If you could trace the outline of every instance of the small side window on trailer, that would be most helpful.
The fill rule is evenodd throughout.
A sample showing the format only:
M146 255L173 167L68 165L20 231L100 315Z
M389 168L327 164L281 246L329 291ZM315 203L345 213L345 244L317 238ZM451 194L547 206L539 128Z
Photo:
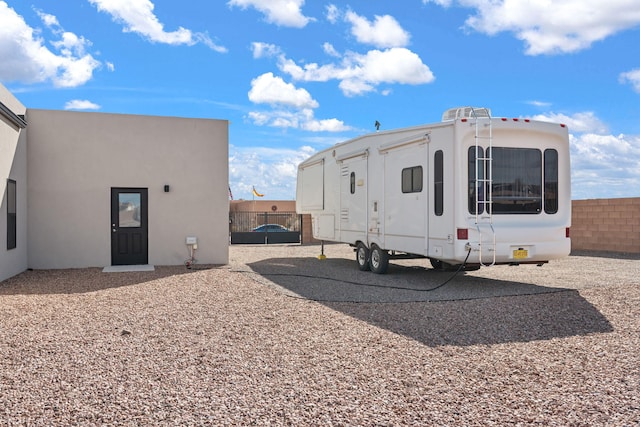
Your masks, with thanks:
M443 198L444 194L443 193L444 188L443 187L443 150L439 150L435 152L434 159L434 210L436 216L442 216L444 207Z
M354 194L355 193L356 183L355 172L351 172L350 175L350 194Z
M414 166L402 170L402 193L410 193L421 192L423 187L423 171L422 166Z
M558 212L558 152L554 149L546 149L544 152L544 209L546 214L554 214Z

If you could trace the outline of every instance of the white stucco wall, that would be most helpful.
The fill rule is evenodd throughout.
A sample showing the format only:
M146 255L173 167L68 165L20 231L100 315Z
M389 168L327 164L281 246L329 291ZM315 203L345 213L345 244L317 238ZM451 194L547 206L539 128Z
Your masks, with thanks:
M228 264L228 122L223 120L195 119L29 109L27 113L29 146L27 160L29 168L28 197L29 208L28 219L29 267L36 269L98 267L111 265L110 191L112 187L148 187L149 221L149 263L157 265L181 265L188 256L185 238L192 235L198 238L198 263ZM170 193L163 192L164 185L170 185Z
M26 129L20 129L0 115L0 282L27 269L28 262L27 257L27 176ZM16 190L17 240L16 248L7 251L7 193L6 188L8 179L16 180ZM16 115L25 114L25 107L0 83L0 101Z

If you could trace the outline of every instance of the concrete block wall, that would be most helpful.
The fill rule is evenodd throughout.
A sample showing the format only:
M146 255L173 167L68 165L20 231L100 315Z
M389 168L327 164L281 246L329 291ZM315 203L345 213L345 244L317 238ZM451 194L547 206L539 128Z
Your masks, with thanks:
M640 253L640 198L617 198L615 199L598 199L576 200L572 201L572 223L571 230L572 250L604 251L626 253Z

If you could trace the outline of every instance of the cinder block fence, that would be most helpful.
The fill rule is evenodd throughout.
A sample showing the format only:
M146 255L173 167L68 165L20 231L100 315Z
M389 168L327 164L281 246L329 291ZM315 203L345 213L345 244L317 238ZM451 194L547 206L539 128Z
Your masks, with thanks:
M572 250L604 251L636 254L640 252L640 198L617 198L615 199L598 199L576 200L572 201L572 224L571 228Z

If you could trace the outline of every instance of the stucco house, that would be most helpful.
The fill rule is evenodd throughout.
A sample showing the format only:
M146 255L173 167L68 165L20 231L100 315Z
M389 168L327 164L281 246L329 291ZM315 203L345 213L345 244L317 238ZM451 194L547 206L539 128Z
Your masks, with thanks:
M4 86L0 85L0 281L29 269L78 268L136 264L180 265L190 256L186 237L197 237L197 259L200 264L228 264L228 121L221 120L30 109L21 104Z

